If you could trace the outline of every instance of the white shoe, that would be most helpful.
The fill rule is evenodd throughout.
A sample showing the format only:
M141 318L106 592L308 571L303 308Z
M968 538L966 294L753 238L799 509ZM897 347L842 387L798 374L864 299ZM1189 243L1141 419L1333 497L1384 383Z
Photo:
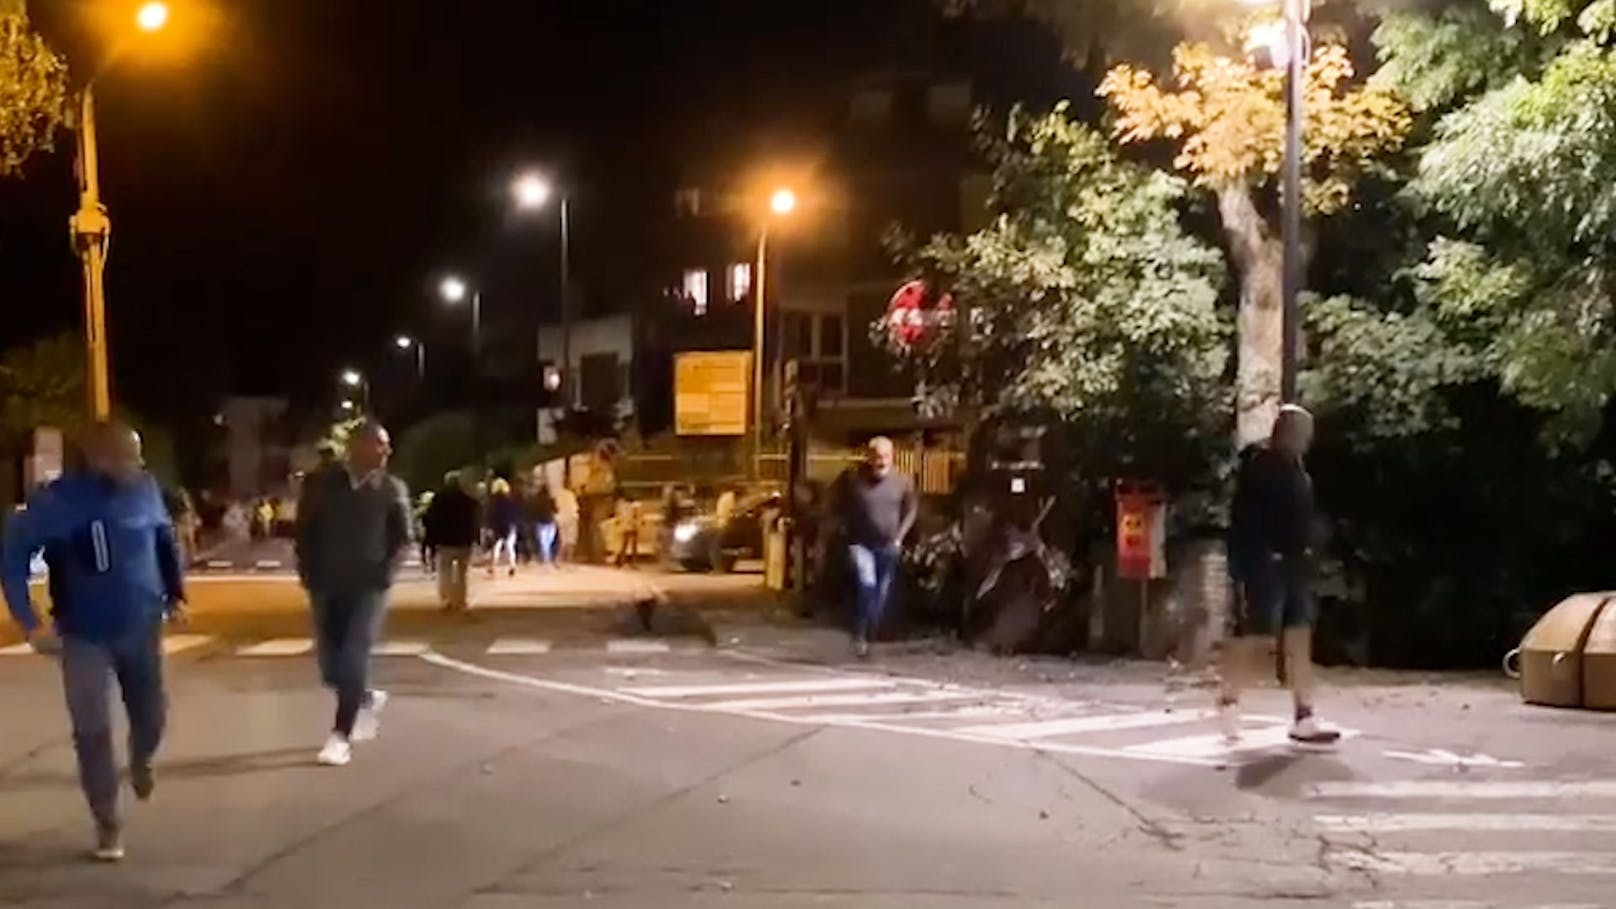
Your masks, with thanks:
M349 740L333 732L320 751L316 760L319 765L333 767L344 766L350 763L352 758L352 747Z
M1217 724L1225 745L1232 746L1239 744L1242 738L1239 707L1238 702L1217 704Z
M1310 715L1295 722L1289 733L1289 738L1294 742L1305 745L1333 745L1340 739L1341 735L1340 731L1322 726L1314 717Z
M357 716L351 738L351 742L367 742L376 739L379 733L380 716L389 699L387 692L373 689L370 693L370 704L366 707L362 708Z

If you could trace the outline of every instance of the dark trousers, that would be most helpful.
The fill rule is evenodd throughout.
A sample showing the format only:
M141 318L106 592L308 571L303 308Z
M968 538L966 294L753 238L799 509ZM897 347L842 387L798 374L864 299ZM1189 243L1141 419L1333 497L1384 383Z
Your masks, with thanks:
M81 786L96 822L105 827L118 826L119 771L114 748L109 683L116 678L127 715L129 731L128 749L131 766L149 766L160 744L166 720L166 699L162 675L161 624L152 620L141 624L139 628L109 641L93 641L64 634L61 662L66 700L70 715Z
M371 702L371 694L368 685L368 670L371 650L378 637L385 611L386 591L311 593L319 669L323 683L336 692L337 702L333 731L345 737L351 736L358 712Z

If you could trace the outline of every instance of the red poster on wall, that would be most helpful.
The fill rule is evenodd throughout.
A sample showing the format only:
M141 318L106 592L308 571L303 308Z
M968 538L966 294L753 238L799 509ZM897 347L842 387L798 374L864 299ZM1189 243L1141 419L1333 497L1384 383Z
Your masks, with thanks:
M1118 575L1124 579L1146 580L1166 577L1165 546L1166 502L1160 488L1151 483L1121 482L1116 488L1116 542Z

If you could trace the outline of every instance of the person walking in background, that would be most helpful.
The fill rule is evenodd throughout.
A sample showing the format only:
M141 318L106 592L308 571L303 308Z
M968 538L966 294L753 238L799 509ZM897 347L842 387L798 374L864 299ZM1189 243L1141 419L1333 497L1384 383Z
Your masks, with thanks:
M615 566L620 567L634 567L638 553L641 512L640 504L625 492L619 490L617 506L617 523L620 529L619 550L615 558Z
M1339 731L1321 727L1314 716L1311 641L1317 610L1311 587L1315 511L1312 483L1304 462L1315 432L1312 414L1295 404L1281 407L1269 440L1253 444L1241 452L1232 507L1229 540L1229 561L1237 592L1233 634L1223 642L1220 658L1220 688L1217 703L1219 723L1226 743L1237 744L1241 738L1239 699L1260 656L1273 650L1276 636L1280 639L1281 675L1292 691L1294 712L1289 738L1303 744L1331 744L1339 739Z
M487 527L491 541L491 548L488 575L494 578L503 558L509 577L516 574L517 554L516 549L520 520L520 508L512 493L510 483L502 478L492 481L487 507Z
M436 495L435 491L427 490L417 498L413 514L413 528L415 536L419 541L419 557L423 568L429 577L436 574L436 542L426 529L426 516Z
M346 463L330 467L308 477L303 487L295 536L299 576L310 597L322 681L336 693L336 709L330 735L316 758L321 765L340 766L351 762L353 742L374 739L387 695L367 687L370 651L380 631L400 555L410 538L410 503L406 485L385 470L391 453L389 433L378 423L362 422L350 433Z
M161 626L164 618L182 619L185 594L172 523L156 481L144 470L140 436L120 423L101 423L89 429L84 448L86 470L74 472L39 491L9 523L0 564L0 582L12 615L37 653L59 654L81 785L98 830L94 858L116 862L124 857L109 682L116 678L128 718L129 782L138 800L148 800L156 789L153 761L165 730L166 702L162 672ZM31 560L42 551L49 566L54 632L41 623L32 605L29 583Z
M918 513L918 502L909 479L893 470L894 446L889 438L877 437L868 442L864 463L845 472L837 481L835 513L843 529L854 576L856 609L852 641L855 654L861 658L868 656L870 638L879 632L898 565L901 544L912 528Z
M555 499L550 490L548 479L540 482L537 488L529 498L529 517L532 523L537 558L543 564L554 568L558 538L557 507Z
M445 476L443 488L434 496L423 519L424 532L431 543L437 562L438 594L441 606L448 611L466 611L469 607L468 591L470 566L479 530L479 503L466 489L459 473L451 472Z
M580 533L581 511L579 499L575 493L564 484L556 488L554 492L559 544L559 563L568 564L576 559Z

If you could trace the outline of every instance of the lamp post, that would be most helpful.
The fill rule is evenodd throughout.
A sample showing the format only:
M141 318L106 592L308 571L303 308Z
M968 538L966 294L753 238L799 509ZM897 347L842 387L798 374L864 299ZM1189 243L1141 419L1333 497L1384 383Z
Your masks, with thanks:
M424 342L406 335L400 335L395 338L395 346L402 351L408 351L414 349L418 375L421 380L425 380L425 346Z
M1281 400L1285 403L1295 403L1298 398L1298 367L1300 320L1299 299L1303 278L1301 247L1302 208L1302 164L1306 67L1310 52L1307 22L1310 17L1310 0L1282 0L1283 18L1280 29L1253 30L1252 45L1265 45L1275 64L1285 66L1286 121L1281 181L1282 287ZM1245 0L1250 5L1264 4L1268 0Z
M559 265L561 330L562 336L561 372L563 400L569 407L576 406L578 385L573 379L571 354L570 249L570 199L562 194L558 201L560 240ZM521 211L535 211L543 208L556 193L552 182L538 173L529 172L519 175L512 184L512 192L516 206Z
M774 191L769 200L769 208L759 232L754 290L753 387L753 431L754 477L762 479L763 421L763 399L766 311L765 306L768 283L768 256L770 227L774 218L790 215L797 207L797 197L792 190L784 188Z
M355 369L349 368L342 371L339 378L342 385L358 393L362 407L368 411L371 404L370 386L368 380L363 373ZM343 404L343 409L350 412L354 410L354 402L350 399L344 399Z
M480 290L469 289L466 281L451 274L441 281L439 291L441 298L450 305L457 305L466 300L469 294L471 305L471 350L474 372L477 368L477 362L480 356L481 297Z
M80 197L79 210L69 219L70 232L83 269L86 364L86 385L89 412L95 421L110 418L111 407L104 275L111 230L111 220L106 206L101 199L94 99L94 78L83 87L79 100L77 142ZM165 3L149 1L137 10L135 23L141 31L151 33L162 30L168 22L169 10Z

